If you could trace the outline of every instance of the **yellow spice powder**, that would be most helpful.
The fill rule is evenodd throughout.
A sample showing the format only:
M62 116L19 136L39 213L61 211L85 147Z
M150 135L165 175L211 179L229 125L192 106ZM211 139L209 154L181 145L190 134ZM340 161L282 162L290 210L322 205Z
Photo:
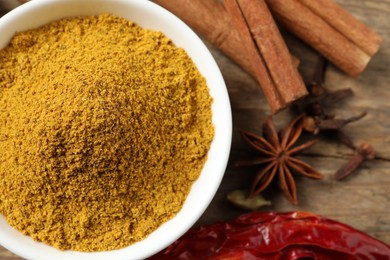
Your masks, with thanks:
M162 33L144 29L124 19L104 14L97 16L79 17L60 20L36 29L17 34L6 48L0 51L0 212L12 226L35 239L64 250L95 251L118 249L143 239L180 210L193 182L197 179L205 162L214 131L211 119L211 100L205 80L182 48L178 48Z

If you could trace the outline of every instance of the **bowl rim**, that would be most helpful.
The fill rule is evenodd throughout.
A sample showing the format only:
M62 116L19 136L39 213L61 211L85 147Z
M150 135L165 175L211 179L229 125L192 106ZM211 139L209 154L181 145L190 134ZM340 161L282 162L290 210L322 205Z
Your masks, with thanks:
M193 184L190 192L182 208L173 218L162 225L145 239L122 249L108 251L87 253L71 251L61 251L35 241L28 237L26 242L26 236L13 229L0 231L0 244L17 255L30 259L66 259L86 259L90 257L94 259L106 259L112 257L116 259L136 259L145 258L154 254L166 247L186 232L201 216L209 205L218 190L224 174L230 153L232 130L232 118L229 98L224 80L216 62L208 49L202 41L185 23L168 11L154 3L146 0L141 1L137 0L91 0L33 0L12 10L0 18L0 32L6 29L8 30L4 39L0 41L0 49L4 47L9 40L16 31L22 31L37 27L31 24L44 24L52 21L58 11L58 6L77 4L81 6L98 5L103 9L110 5L119 5L135 7L159 15L159 18L174 26L170 30L164 33L179 47L184 48L196 64L202 75L206 78L210 93L213 99L212 110L212 118L215 129L215 135L210 147L208 158L198 179ZM42 17L36 16L45 8L57 6L53 13L46 15L49 17ZM37 248L46 248L49 253L32 252L32 248ZM15 28L9 28L13 25L20 23L20 19L27 19L24 25L20 25ZM171 230L175 232L166 233L165 240L160 240L159 235ZM182 33L186 36L179 39L178 35L172 38L176 31ZM0 227L6 223L4 218L0 213ZM143 244L149 244L148 252L144 251ZM189 41L194 46L190 51L187 45ZM203 197L201 202L197 202L199 196ZM59 19L70 15L64 15L55 19ZM153 29L148 26L141 25L143 27ZM185 223L185 225L177 225L177 223ZM124 16L117 13L113 15ZM206 183L206 187L200 187ZM23 243L19 244L21 238ZM196 194L192 193L196 190Z

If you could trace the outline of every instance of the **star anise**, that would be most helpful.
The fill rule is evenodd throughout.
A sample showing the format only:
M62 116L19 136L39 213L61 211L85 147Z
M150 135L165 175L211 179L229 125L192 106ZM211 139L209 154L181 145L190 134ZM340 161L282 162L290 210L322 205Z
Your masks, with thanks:
M266 189L271 182L277 175L279 179L279 185L287 199L294 204L297 204L296 185L292 174L296 174L315 179L321 179L323 176L306 163L293 157L293 156L315 144L318 140L311 140L303 144L294 147L302 132L303 127L302 120L304 116L302 115L292 120L288 127L278 133L273 122L272 117L269 117L263 126L263 138L253 133L245 131L241 131L242 139L253 149L258 152L261 156L254 159L236 162L236 166L253 165L264 165L257 175L252 184L250 192L250 196L254 196Z

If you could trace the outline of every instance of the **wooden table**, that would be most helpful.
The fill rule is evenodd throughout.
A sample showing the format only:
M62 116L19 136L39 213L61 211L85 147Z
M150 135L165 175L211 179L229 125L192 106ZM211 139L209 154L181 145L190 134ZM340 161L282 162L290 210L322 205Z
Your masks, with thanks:
M348 224L390 244L390 52L390 0L335 0L360 19L383 35L384 41L379 52L372 60L365 72L357 78L350 78L333 66L329 67L326 76L326 86L331 90L350 87L355 92L355 96L339 104L334 111L341 117L347 117L367 111L368 115L360 121L347 126L346 130L357 144L367 142L373 145L377 153L375 160L367 162L353 175L340 182L334 181L332 177L335 171L352 156L351 150L334 142L320 142L300 157L326 176L321 182L296 177L297 182L299 206L291 205L277 189L267 191L264 195L274 204L262 210L290 211L295 210L310 211ZM230 191L248 187L254 175L254 170L233 167L232 162L247 155L249 151L238 135L238 129L243 129L260 132L262 123L270 112L259 86L255 81L216 49L208 45L219 65L225 79L231 101L234 129L230 161L222 183L212 203L198 222L197 225L230 219L246 212L235 208L226 201L226 196ZM310 81L318 55L300 41L288 34L284 34L291 51L301 60L300 69L305 81ZM289 111L285 111L275 117L277 126L285 126L290 117ZM0 260L21 259L0 246ZM4 14L9 10L0 1L0 15Z

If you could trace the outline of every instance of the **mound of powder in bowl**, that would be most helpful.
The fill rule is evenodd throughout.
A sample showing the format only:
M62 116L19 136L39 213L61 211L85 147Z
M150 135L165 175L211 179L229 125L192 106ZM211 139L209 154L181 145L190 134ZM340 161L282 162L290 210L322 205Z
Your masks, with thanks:
M143 29L130 21L106 14L96 16L79 17L60 20L36 29L16 34L8 46L0 51L0 213L4 215L9 224L34 239L64 250L99 251L118 249L143 239L162 224L173 217L180 210L193 183L199 175L207 158L207 153L214 135L211 107L212 101L205 80L184 50L176 47L163 33Z

